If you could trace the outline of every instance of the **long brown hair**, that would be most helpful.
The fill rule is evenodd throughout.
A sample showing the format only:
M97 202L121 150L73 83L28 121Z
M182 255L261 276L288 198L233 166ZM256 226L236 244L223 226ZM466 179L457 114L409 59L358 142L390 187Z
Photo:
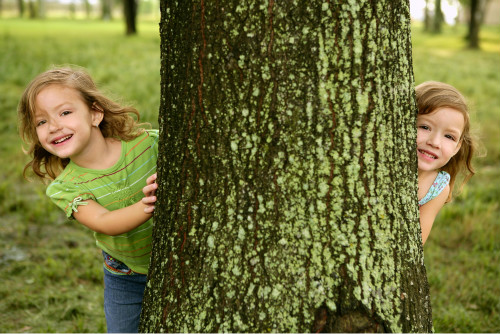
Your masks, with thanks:
M126 141L132 140L144 131L140 127L145 124L139 123L140 116L137 110L130 106L123 106L103 95L87 72L80 68L58 67L49 70L38 75L29 83L22 96L18 106L19 133L24 142L30 146L24 151L33 158L24 168L23 174L26 178L27 171L32 170L36 176L44 180L54 180L69 162L68 158L62 159L48 152L43 148L38 139L34 117L36 109L36 99L39 93L46 87L50 85L59 85L70 88L75 89L89 108L96 108L104 113L103 121L98 126L104 136ZM136 120L131 114L136 115Z
M464 128L460 139L461 145L459 150L441 170L448 172L450 175L450 193L447 202L451 201L455 182L458 174L462 173L464 176L463 180L458 189L457 194L461 191L463 187L475 173L472 163L472 159L475 153L477 145L471 133L469 109L465 98L457 89L450 85L445 83L433 81L428 81L416 86L416 94L418 110L418 114L428 114L432 113L438 109L447 107L461 112L464 118Z

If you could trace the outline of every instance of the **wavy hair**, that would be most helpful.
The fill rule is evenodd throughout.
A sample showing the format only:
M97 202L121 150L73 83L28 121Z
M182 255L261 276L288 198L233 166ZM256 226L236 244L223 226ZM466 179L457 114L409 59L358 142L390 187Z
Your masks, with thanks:
M440 169L450 174L450 193L448 197L447 202L451 201L457 175L461 173L465 176L456 193L459 194L465 185L475 173L472 163L472 159L477 149L477 144L471 133L470 118L468 105L466 99L457 89L450 85L445 83L433 81L428 81L416 86L416 95L418 110L418 114L428 114L432 113L438 109L447 107L459 111L464 116L464 128L460 140L461 146L458 152L450 159L448 163Z
M22 139L29 147L23 151L32 158L24 168L23 174L26 179L29 169L42 180L53 180L59 175L69 162L68 158L63 159L51 154L44 149L38 139L35 122L36 100L39 93L46 87L50 85L59 85L70 88L75 89L89 108L93 108L104 113L103 121L99 125L100 130L104 136L126 141L130 141L140 135L145 130L140 127L148 123L139 123L140 117L139 113L134 107L121 105L105 96L97 87L95 83L87 72L81 68L63 67L56 67L40 74L33 79L25 89L18 106L18 120L19 132Z

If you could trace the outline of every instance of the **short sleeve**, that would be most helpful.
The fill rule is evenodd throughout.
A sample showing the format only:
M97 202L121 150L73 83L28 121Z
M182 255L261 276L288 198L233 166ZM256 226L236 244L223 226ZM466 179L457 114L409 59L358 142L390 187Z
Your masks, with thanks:
M158 156L158 148L159 134L159 130L153 130L149 129L151 130L146 130L151 138L151 147L156 157Z
M78 212L78 207L82 205L86 205L85 201L91 199L95 201L96 199L94 195L85 188L79 185L69 182L60 181L56 179L49 186L46 191L46 195L60 208L65 212L67 218L74 219L73 212Z

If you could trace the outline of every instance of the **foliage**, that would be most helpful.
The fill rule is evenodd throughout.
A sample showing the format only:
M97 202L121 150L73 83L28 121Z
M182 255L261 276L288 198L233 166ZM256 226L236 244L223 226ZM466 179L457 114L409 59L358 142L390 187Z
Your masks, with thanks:
M0 24L0 111L2 118L0 129L0 262L2 269L0 280L0 332L98 332L106 330L102 306L102 273L100 256L90 232L74 222L66 222L61 212L44 197L44 185L26 182L22 177L22 169L27 159L22 153L16 129L16 105L24 87L33 76L54 64L77 64L87 68L104 88L138 107L144 119L157 127L157 112L159 104L159 38L157 22L139 22L139 36L123 37L123 22L77 21L34 21L3 19ZM500 330L500 288L498 284L500 252L500 189L500 142L497 129L500 116L499 73L500 27L483 27L481 31L481 51L466 50L463 38L467 27L444 27L442 35L431 36L420 34L421 27L415 27L413 35L415 76L417 84L427 79L445 81L457 87L469 98L475 112L473 118L488 154L476 163L478 173L454 202L445 206L437 220L425 248L426 262L431 291L435 331L440 332L494 332Z

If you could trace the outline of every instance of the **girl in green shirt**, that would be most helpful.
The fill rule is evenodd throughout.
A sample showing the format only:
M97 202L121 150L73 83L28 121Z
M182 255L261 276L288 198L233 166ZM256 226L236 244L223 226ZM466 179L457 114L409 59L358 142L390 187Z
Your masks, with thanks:
M151 251L152 211L151 205L156 199L146 186L146 179L155 173L158 150L158 133L154 130L144 130L138 122L139 114L136 109L120 105L106 97L100 92L89 75L84 70L68 68L54 68L35 77L23 93L18 109L20 124L20 135L29 146L27 152L32 159L25 167L24 174L30 171L43 180L52 181L45 192L57 206L64 210L68 218L76 220L94 231L97 246L102 249L104 258L105 300L105 310L108 332L137 332L143 294ZM137 115L137 121L131 115Z

